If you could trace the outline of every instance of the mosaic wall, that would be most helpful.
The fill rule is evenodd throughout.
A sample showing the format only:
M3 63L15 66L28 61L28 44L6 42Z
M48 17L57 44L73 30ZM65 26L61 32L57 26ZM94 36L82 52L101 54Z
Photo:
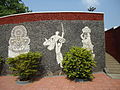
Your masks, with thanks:
M48 13L43 17L42 15L41 18L45 18L46 15L47 20L40 20L40 17L37 16L34 18L30 19L29 15L35 16L35 14L31 14L19 15L14 16L4 17L4 20L8 20L8 22L2 22L3 18L0 18L0 32L1 30L0 35L2 38L0 38L0 54L5 57L14 57L22 53L26 53L30 51L35 51L42 52L44 55L41 62L42 63L42 67L44 70L45 75L57 75L61 72L62 64L64 53L68 51L70 47L75 46L86 48L89 50L92 50L93 56L97 63L97 67L93 70L96 71L102 71L104 67L104 58L105 60L104 51L104 29L103 18L102 20L100 16L103 14L98 14L88 13L88 16L82 18L80 17L71 17L68 21L68 18L66 17L63 18L62 16L67 16L69 17L72 15L69 13L62 13L58 15L57 14L59 13L53 13L58 16L57 17L47 18L54 14L52 13L53 14ZM83 15L83 13L72 13L73 16L78 15ZM9 19L11 20L11 18L14 19L20 19L19 22L14 20L10 22ZM28 15L29 16L25 19L26 15ZM39 15L43 14L45 13L39 13ZM23 19L22 21L20 18L21 16ZM37 17L38 17L38 19L34 19ZM91 16L93 15L94 17Z

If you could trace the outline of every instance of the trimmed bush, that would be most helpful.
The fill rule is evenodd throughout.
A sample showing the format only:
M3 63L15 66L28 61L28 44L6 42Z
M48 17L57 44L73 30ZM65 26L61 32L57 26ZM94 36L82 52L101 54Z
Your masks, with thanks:
M0 76L3 68L3 66L4 62L3 57L0 57Z
M0 64L3 63L4 63L3 57L0 57Z
M18 76L19 76L20 81L24 81L29 80L37 73L40 66L39 63L40 65L40 61L42 57L42 54L37 52L31 52L24 54L20 54L20 55L14 58L7 58L7 64L9 65L9 69L13 72L13 75Z
M96 63L93 58L92 53L92 52L87 50L83 48L77 47L72 47L69 52L67 52L64 56L63 63L62 61L63 66L63 70L65 74L66 74L69 79L73 80L78 78L79 79L88 80L92 80L94 78L92 74L93 72L92 68L96 66Z

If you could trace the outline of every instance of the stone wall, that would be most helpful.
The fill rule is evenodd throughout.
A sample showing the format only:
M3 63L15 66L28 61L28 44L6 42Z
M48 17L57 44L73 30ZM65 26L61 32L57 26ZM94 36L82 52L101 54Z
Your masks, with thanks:
M61 36L64 40L60 42L56 45L61 45L59 54L60 52L62 55L69 50L69 48L73 46L77 46L82 47L83 45L81 35L83 33L82 29L86 27L88 27L91 31L90 36L91 42L94 47L93 48L93 52L95 55L95 59L97 63L97 67L93 70L96 71L102 71L105 65L104 64L105 57L104 46L104 29L103 14L95 13L91 13L73 12L59 13L55 12L57 13L36 13L24 14L12 16L4 17L0 18L0 36L3 38L0 38L0 55L6 57L8 57L8 51L9 41L11 36L11 32L15 26L23 25L26 28L27 32L27 36L29 37L30 41L30 51L38 51L43 53L44 55L42 61L42 65L46 73L54 75L61 70L61 68L57 61L57 57L56 53L57 51L56 47L57 46L48 48L48 45L45 45L44 42L46 41L45 38L49 41L50 37L55 36L56 31L60 33L58 35L61 39ZM64 36L63 34L64 31Z

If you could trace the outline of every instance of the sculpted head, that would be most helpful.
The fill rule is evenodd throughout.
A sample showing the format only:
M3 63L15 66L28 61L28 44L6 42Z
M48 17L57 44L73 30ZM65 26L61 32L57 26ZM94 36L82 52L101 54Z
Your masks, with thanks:
M56 31L55 34L58 35L59 33L59 31Z
M91 29L88 27L86 26L82 29L83 33L91 33Z

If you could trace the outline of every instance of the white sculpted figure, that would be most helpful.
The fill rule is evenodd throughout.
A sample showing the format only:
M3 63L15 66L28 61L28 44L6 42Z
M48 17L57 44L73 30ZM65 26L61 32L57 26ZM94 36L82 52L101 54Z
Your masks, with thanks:
M63 43L65 43L65 39L63 38L64 36L64 30L63 25L61 22L62 32L62 36L59 35L59 31L57 31L56 30L55 35L52 36L48 39L45 38L45 42L43 44L44 46L48 46L47 49L49 50L53 50L55 47L56 58L58 65L59 63L61 68L62 68L62 64L63 56L61 52L61 48Z
M93 54L93 47L94 47L91 41L91 35L90 37L91 29L86 26L82 29L82 33L83 32L81 35L83 46L82 48L86 48L87 50L91 50L93 55L94 58L95 56L95 54Z
M27 32L25 27L22 25L18 25L20 26L15 26L12 31L11 34L11 36L9 40L8 55L8 57L14 57L20 54L26 53L29 52L30 48L29 46L30 40L28 36L27 37Z

